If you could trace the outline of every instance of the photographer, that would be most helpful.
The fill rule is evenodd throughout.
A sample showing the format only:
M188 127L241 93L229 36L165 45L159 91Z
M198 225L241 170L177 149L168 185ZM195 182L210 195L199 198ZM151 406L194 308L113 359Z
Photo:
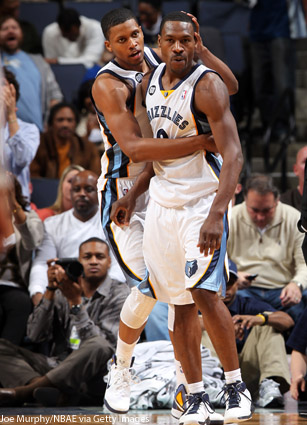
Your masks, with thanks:
M28 322L28 335L34 343L49 342L51 346L50 357L17 347L0 339L0 361L2 366L0 372L0 384L6 388L0 389L0 405L4 406L21 405L26 401L35 399L45 405L78 404L102 404L104 387L103 376L106 371L106 364L114 351L118 329L120 310L129 290L126 284L111 279L108 274L111 262L108 245L100 239L93 237L82 243L79 248L79 260L83 268L83 276L77 278L66 262L59 261L65 269L55 259L48 261L48 286L41 301L35 308Z

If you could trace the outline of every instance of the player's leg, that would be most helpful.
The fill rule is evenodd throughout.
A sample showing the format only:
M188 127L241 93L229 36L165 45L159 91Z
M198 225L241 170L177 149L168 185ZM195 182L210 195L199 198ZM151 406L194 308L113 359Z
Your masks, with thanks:
M228 225L227 214L224 218L224 232L222 236L221 247L211 255L206 257L200 253L197 243L199 235L199 230L210 209L215 195L213 194L184 206L183 217L180 221L181 225L180 230L185 249L185 284L190 290L197 308L201 311L205 327L224 368L226 381L226 402L225 423L241 421L251 417L251 404L250 395L244 383L242 382L235 339L234 327L230 313L218 294L220 288L225 288L228 273L225 266L228 262L226 255L226 246Z
M137 202L136 209L132 216L128 227L121 228L111 221L110 216L112 204L126 192L133 184L132 180L119 179L115 181L110 180L106 182L99 198L100 204L102 225L108 241L118 262L121 267L132 290L122 307L116 351L108 378L108 382L104 402L108 409L116 413L125 413L129 410L130 400L131 363L134 348L146 323L148 316L156 302L154 298L142 294L135 286L141 282L146 273L146 269L143 257L142 247L143 243L143 232L146 204L146 196L140 197Z

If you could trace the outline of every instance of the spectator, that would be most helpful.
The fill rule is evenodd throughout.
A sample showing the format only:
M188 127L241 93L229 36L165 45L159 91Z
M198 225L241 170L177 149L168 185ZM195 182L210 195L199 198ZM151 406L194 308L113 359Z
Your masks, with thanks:
M0 0L0 16L11 16L18 20L22 30L23 36L21 47L26 53L42 54L42 49L41 40L39 35L34 25L30 22L19 19L20 11L20 0Z
M77 174L73 179L71 183L71 198L73 207L72 209L47 219L44 221L45 229L43 242L38 250L31 269L29 290L34 304L36 306L42 297L48 282L46 274L47 266L47 260L58 257L74 257L78 256L77 248L81 242L93 236L97 236L104 240L106 239L101 228L100 219L100 214L98 209L97 188L97 175L90 171L86 170ZM113 255L111 253L112 261L110 272L110 276L117 280L123 281L125 280Z
M27 122L36 124L41 132L43 129L43 122L47 119L50 107L62 99L62 94L60 88L50 67L41 55L37 54L28 54L21 49L22 38L23 36L19 22L14 17L2 17L0 20L0 46L2 63L12 72L16 75L16 78L20 86L20 97L17 104L17 116L21 119Z
M297 223L299 219L299 212L292 207L279 202L278 192L269 176L259 175L247 180L244 191L245 202L234 207L232 211L228 248L228 253L231 260L235 262L238 268L240 295L265 301L276 309L288 312L296 322L303 310L305 301L303 296L307 287L307 270L301 248L304 236L297 230ZM258 274L254 280L249 280L249 275Z
M282 101L282 97L287 89L292 97L294 97L295 81L295 61L294 55L295 49L290 38L290 24L288 14L287 0L258 0L251 11L250 26L251 64L252 73L253 89L256 105L259 109L263 127L266 129L271 122L275 113ZM291 102L289 96L284 102L277 115L276 124L273 129L273 136L277 139L282 138L288 130L289 126L289 118L291 110Z
M287 191L280 196L280 200L284 203L292 206L300 211L301 211L302 199L304 184L304 175L305 165L307 157L307 146L304 146L297 152L296 161L293 166L293 170L298 179L298 186Z
M5 118L6 120L4 132L4 153L6 169L14 174L17 178L22 188L22 194L29 203L30 197L29 189L30 177L30 164L36 153L39 143L39 131L36 125L25 122L17 118L16 111L16 103L19 97L19 85L13 73L4 68L4 76L5 78L0 95L0 101L5 102L6 111Z
M94 80L93 78L89 80L85 81L80 85L78 93L78 104L79 110L81 114L81 119L76 130L77 134L81 137L87 137L89 141L95 143L99 149L101 154L104 152L103 142L99 125L96 114L91 98L91 90Z
M5 251L1 253L0 270L0 337L8 340L17 345L21 344L25 335L27 320L31 311L32 305L27 290L33 251L41 244L43 237L43 225L37 214L33 211L26 211L27 203L21 192L21 187L16 177L10 174L7 178L7 190L8 206L10 213L10 221L7 225L5 238L3 243Z
M52 64L56 63L63 64L82 64L87 68L91 67L100 60L102 54L104 49L104 40L99 21L82 16L79 16L78 12L74 9L69 9L63 8L57 18L57 22L51 23L44 29L42 37L43 48L45 57L48 63Z
M54 203L49 207L38 209L35 205L31 203L31 208L35 210L43 222L47 218L54 215L67 211L72 208L71 195L71 182L74 176L80 172L80 171L84 171L84 168L78 165L72 164L65 168L61 176L58 187L57 197Z
M238 284L237 266L230 260L229 269L230 275L226 290L224 301L228 308L232 316L235 327L237 345L242 376L254 399L258 399L256 404L260 407L277 407L283 405L283 399L282 395L290 389L290 376L284 339L282 333L292 327L294 323L291 317L285 312L276 311L272 306L265 302L243 297L237 294ZM212 350L212 344L205 332L203 340L204 345Z
M90 238L79 245L79 260L83 266L84 274L78 282L69 279L61 266L54 264L54 260L49 261L48 274L49 283L41 303L35 308L28 321L28 336L35 342L47 342L52 343L51 358L15 346L0 339L1 366L0 377L1 385L9 388L0 389L0 405L14 405L33 400L33 391L35 399L52 406L62 402L54 397L63 393L62 400L70 405L87 404L97 405L102 403L104 387L103 376L106 371L106 364L114 351L118 329L120 312L123 303L129 292L128 286L124 283L111 279L108 272L111 262L108 245L102 239Z
M158 47L158 36L162 19L162 0L139 0L138 9L139 19L140 23L144 36L144 43L151 47Z
M92 143L85 139L79 137L76 133L76 129L78 121L78 114L76 108L70 103L62 102L57 104L51 109L48 121L48 130L42 134L40 144L36 155L30 167L31 177L60 178L65 168L71 164L77 164L96 173L100 173L100 158L97 148Z

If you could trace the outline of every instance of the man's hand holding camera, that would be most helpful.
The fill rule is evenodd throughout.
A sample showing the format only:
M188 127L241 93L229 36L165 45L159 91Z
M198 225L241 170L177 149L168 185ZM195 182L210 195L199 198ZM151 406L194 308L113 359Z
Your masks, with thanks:
M65 297L69 303L70 307L73 305L77 305L82 303L82 288L80 282L81 276L76 279L72 280L68 277L66 272L62 265L56 263L60 260L56 258L47 261L48 267L47 276L48 274L48 286L44 296L48 299L53 299L55 290L60 289L62 293Z

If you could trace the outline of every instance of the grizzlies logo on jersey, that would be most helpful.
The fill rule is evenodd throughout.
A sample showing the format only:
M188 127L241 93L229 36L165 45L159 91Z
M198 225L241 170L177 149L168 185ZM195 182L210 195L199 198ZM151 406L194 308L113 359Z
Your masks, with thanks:
M149 95L153 95L154 94L156 90L156 86L154 85L153 85L149 88L148 93L149 91Z
M197 260L193 260L191 261L187 261L185 267L185 272L186 276L190 278L190 277L194 275L198 269L198 267Z

